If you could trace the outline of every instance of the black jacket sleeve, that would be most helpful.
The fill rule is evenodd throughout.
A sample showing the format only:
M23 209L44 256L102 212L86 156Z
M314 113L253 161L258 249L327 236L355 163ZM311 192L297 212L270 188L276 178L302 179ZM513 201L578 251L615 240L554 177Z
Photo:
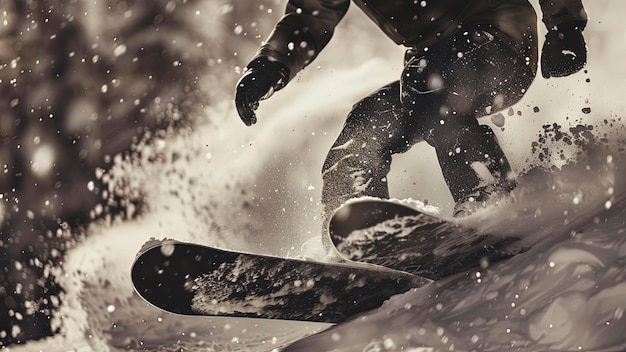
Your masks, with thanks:
M580 30L584 29L588 19L587 14L582 4L581 0L541 0L539 1L543 14L543 22L549 30L560 24L567 22L578 22L581 26Z
M333 34L336 26L344 16L348 9L351 0L289 0L286 7L285 14L277 24L267 40L260 48L256 56L267 56L271 60L279 61L287 66L290 71L290 80L301 70L315 59L321 50L327 45Z

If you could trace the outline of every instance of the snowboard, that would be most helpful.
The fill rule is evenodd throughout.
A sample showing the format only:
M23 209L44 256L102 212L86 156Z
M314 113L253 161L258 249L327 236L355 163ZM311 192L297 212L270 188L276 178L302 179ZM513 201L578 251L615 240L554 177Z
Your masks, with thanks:
M487 263L510 257L529 249L518 244L519 239L482 233L422 212L410 206L389 200L367 198L348 202L335 211L330 221L329 230L332 241L341 255L349 260L380 265L436 280L461 272L471 270Z
M187 315L220 316L276 319L332 323L342 322L355 315L378 307L392 296L429 283L428 279L392 269L355 264L329 263L291 259L229 251L196 244L167 240L148 242L138 255L131 269L132 281L136 291L142 298L157 308L171 313Z

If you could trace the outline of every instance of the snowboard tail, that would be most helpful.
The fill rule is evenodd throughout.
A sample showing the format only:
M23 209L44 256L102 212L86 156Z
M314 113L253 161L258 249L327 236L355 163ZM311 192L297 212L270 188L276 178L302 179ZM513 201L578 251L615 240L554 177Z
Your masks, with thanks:
M132 267L131 276L137 293L146 301L158 308L175 314L192 315L241 317L336 323L346 320L355 315L378 307L392 296L426 284L430 280L403 272L382 268L367 268L351 265L323 263L235 252L195 244L172 241L165 241L151 246L140 253Z
M436 280L459 272L471 270L485 263L499 260L513 256L529 249L518 245L519 239L485 234L421 212L409 206L386 200L365 199L350 202L338 209L331 219L329 231L333 242L337 249L346 259L380 265Z

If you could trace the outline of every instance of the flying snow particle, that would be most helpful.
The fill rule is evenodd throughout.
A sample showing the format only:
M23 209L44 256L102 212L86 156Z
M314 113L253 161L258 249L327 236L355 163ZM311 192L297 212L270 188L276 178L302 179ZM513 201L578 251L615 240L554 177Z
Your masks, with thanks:
M127 49L126 45L122 44L119 44L114 50L114 54L115 56L119 56L123 55L126 51Z
M392 339L390 338L386 338L383 343L385 349L390 350L395 349L396 345Z
M505 124L505 116L501 113L497 113L499 114L492 115L491 118L492 123L498 127L503 127Z
M48 145L41 145L34 153L32 157L32 163L31 168L34 173L40 177L46 176L51 170L55 163L55 153L52 147Z
M11 336L14 338L18 338L17 337L22 331L19 325L13 325L12 328L11 332Z
M609 187L607 190L607 195L613 195L614 193L614 189L613 187Z
M163 244L165 245L161 246L161 251L164 256L168 257L172 255L174 253L175 247L173 244Z

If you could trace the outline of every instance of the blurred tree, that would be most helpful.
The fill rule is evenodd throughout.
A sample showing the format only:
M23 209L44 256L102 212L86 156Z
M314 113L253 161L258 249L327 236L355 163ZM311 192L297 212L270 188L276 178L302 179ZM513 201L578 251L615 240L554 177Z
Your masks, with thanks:
M0 14L0 229L0 346L18 343L53 334L49 322L62 291L48 269L59 264L64 252L80 240L80 228L94 220L94 206L101 204L106 215L122 212L129 203L141 206L141 192L111 192L95 174L96 169L108 169L115 155L133 154L132 145L142 139L165 136L193 125L193 119L211 99L224 98L233 90L236 61L235 49L239 44L227 39L241 37L258 45L260 36L246 36L236 30L238 21L244 17L252 32L257 26L249 17L266 13L270 5L276 7L277 1L243 2L188 0L70 0L0 0L4 14ZM268 28L271 20L261 20L259 25Z

